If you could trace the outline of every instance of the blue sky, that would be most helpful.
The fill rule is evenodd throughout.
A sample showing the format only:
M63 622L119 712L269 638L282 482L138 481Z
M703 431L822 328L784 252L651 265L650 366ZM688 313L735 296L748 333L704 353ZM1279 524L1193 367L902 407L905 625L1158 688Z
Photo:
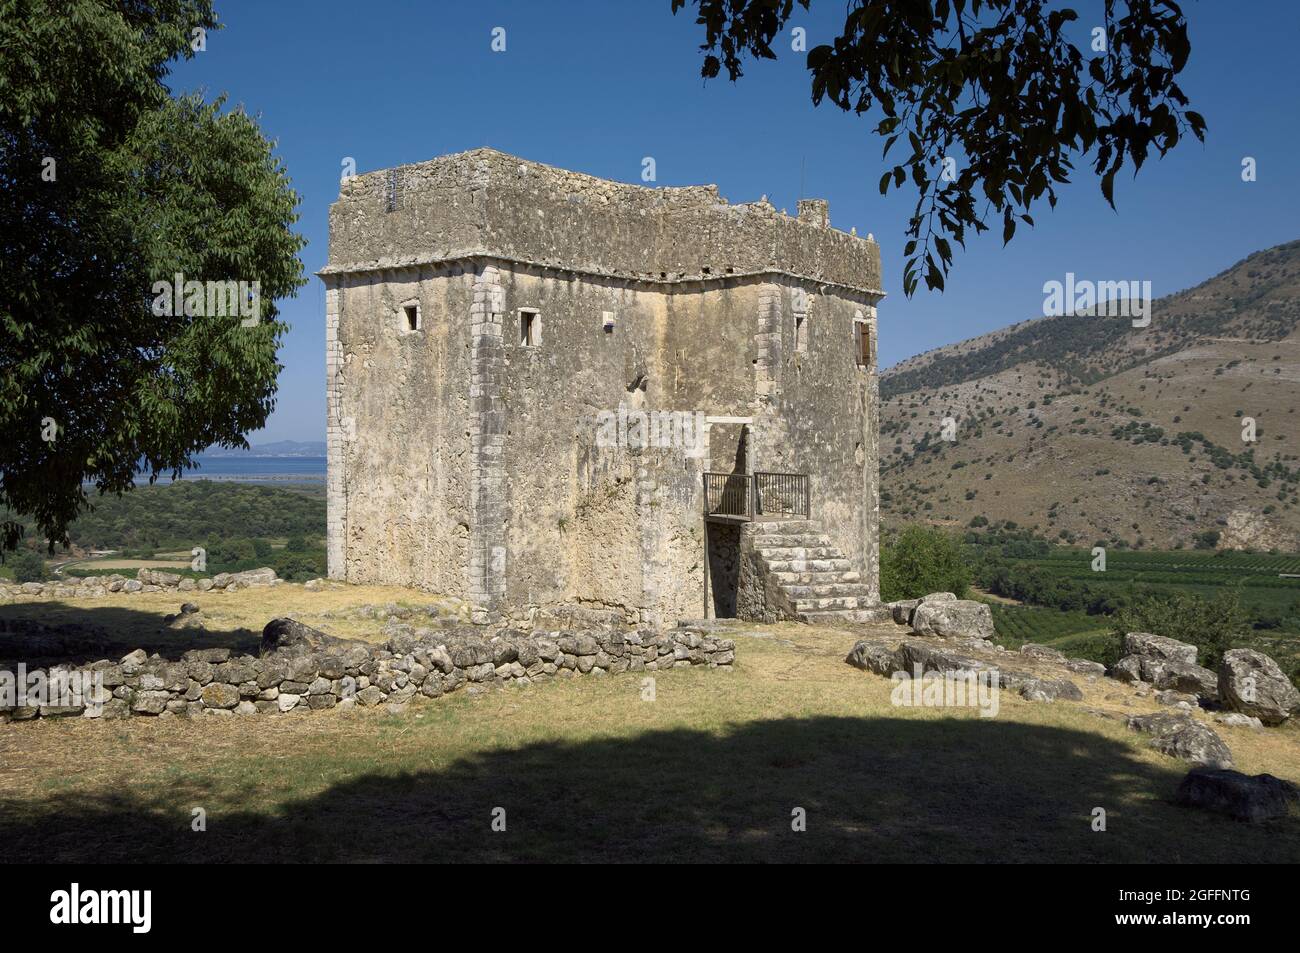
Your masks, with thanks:
M302 198L298 228L310 242L301 255L309 274L327 259L327 209L337 196L342 158L352 156L362 172L485 145L530 159L618 180L639 181L643 156L655 157L659 185L715 183L732 203L768 197L793 213L800 192L829 200L834 227L874 233L881 246L887 298L880 307L880 359L882 368L913 354L1041 314L1044 282L1072 272L1082 278L1151 280L1156 297L1195 284L1256 250L1300 237L1300 73L1294 62L1300 5L1288 0L1186 0L1193 53L1181 85L1210 125L1205 145L1188 139L1173 154L1116 183L1117 213L1103 201L1094 178L1080 170L1053 213L1045 205L1005 249L998 228L968 242L943 294L921 290L909 301L901 290L903 232L915 199L909 191L880 197L881 143L869 132L875 121L811 103L803 55L777 43L778 61L750 64L739 83L699 79L701 29L688 9L673 17L670 0L554 0L550 2L460 2L217 0L223 30L209 35L207 50L175 68L172 90L223 93L259 117ZM280 304L290 328L281 353L282 373L276 411L252 443L285 439L320 440L324 433L323 289L314 275L296 298ZM837 0L814 0L810 14L798 9L794 23L806 28L810 48L837 35L845 5ZM1083 26L1099 18L1103 0L1074 0ZM1242 157L1257 159L1258 181L1241 181ZM505 28L506 51L490 49L495 27Z

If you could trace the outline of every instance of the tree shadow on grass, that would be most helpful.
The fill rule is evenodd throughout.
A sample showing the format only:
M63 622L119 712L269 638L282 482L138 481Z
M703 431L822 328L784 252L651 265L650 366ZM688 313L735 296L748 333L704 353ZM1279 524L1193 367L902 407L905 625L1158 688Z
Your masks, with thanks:
M38 603L16 603L0 606L0 667L23 662L29 669L63 663L78 665L103 659L116 660L139 647L174 661L191 648L228 648L235 654L257 654L262 633L246 628L208 628L202 614L195 616L200 621L196 627L172 627L164 623L159 613L119 606L80 606L55 601ZM172 612L178 612L185 599L181 593Z
M404 861L847 862L1294 862L1300 858L1300 827L1295 816L1255 827L1169 803L1186 766L1156 766L1135 758L1129 747L1095 733L973 718L810 718L746 722L722 733L677 729L575 742L548 742L476 753L438 771L396 761L375 771L374 750L383 750L386 733L440 730L407 717L378 721L366 745L365 767L313 795L267 802L267 790L216 788L212 777L179 779L167 790L124 790L94 799L68 794L31 801L0 800L0 835L14 856L46 861L359 862ZM247 771L277 772L287 791L313 786L362 755L341 745L327 755L288 755ZM191 831L191 809L207 810L207 831ZM1106 811L1106 831L1093 831L1093 809ZM806 832L791 829L797 808L806 813ZM505 831L491 827L497 808L504 809Z

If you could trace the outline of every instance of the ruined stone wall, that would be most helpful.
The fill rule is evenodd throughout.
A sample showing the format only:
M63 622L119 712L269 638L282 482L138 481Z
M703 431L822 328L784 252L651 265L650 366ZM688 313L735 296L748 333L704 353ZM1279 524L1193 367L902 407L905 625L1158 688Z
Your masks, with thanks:
M765 401L754 444L755 470L809 473L813 516L850 560L862 568L862 577L878 594L878 379L875 354L876 326L875 310L863 297L830 290L816 293L795 282L771 283L764 310L765 326L775 326L770 347L774 369L770 375L771 398ZM854 321L862 317L871 343L870 364L859 368L855 346ZM796 316L803 315L803 348L796 343Z
M703 596L702 472L708 467L707 435L700 426L708 415L732 416L750 413L753 393L749 337L756 292L752 283L671 295L619 281L583 278L503 264L501 281L508 334L498 392L504 411L505 440L501 459L506 481L504 603L513 615L565 602L620 609L628 621L653 623L698 612ZM540 340L530 346L520 343L520 309L536 309ZM658 430L643 431L641 413L654 413ZM624 432L610 433L610 420L631 421Z
M376 582L427 588L458 597L468 597L465 572L470 548L472 461L470 430L470 316L476 278L471 269L455 265L366 273L333 279L338 299L338 367L331 371L329 516L331 535L330 576L356 582ZM418 304L420 329L408 330L403 305Z
M330 257L325 273L335 269L441 261L473 254L493 254L516 261L584 270L611 276L670 282L780 271L859 289L880 289L879 251L875 244L826 227L824 217L802 219L779 212L766 201L729 205L714 186L652 188L607 180L516 158L490 149L480 149L354 177L343 184L330 216Z
M0 723L55 717L102 718L303 714L337 708L387 706L396 710L416 699L433 699L464 688L472 693L491 687L524 686L582 674L652 673L695 666L729 671L735 660L735 643L700 627L684 626L664 631L603 629L568 631L506 631L487 639L478 630L441 632L404 626L407 631L379 644L337 639L337 646L309 652L264 652L261 656L233 655L228 648L190 649L173 661L138 649L116 661L105 659L78 666L60 665L46 669L0 668Z

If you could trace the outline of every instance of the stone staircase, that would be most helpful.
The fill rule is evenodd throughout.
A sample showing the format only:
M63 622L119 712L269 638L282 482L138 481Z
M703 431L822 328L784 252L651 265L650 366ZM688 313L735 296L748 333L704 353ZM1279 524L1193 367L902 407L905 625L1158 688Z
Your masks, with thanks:
M798 621L835 624L886 621L892 619L891 611L870 595L860 574L823 531L820 521L808 519L760 520L749 523L746 528L751 551L766 572L776 602L782 603L783 614Z

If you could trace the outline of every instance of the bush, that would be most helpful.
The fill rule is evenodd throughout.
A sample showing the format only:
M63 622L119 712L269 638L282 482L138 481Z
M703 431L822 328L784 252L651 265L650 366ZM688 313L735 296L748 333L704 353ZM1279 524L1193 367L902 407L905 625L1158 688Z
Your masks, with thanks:
M916 598L933 592L952 591L960 598L965 596L970 580L970 571L963 559L961 547L955 538L936 528L912 525L905 528L882 548L880 563L881 592L883 601Z
M5 563L13 572L14 579L17 583L38 582L45 580L47 576L44 560L40 554L30 549L20 549L6 556Z
M1116 635L1120 641L1127 632L1146 632L1175 639L1198 646L1199 663L1208 668L1215 669L1226 650L1245 641L1250 632L1249 616L1242 608L1236 590L1226 590L1210 600L1194 594L1180 592L1165 596L1149 596L1119 610L1115 615Z
M279 578L292 582L299 582L321 577L326 574L324 550L290 551L286 550L281 552L272 564Z

